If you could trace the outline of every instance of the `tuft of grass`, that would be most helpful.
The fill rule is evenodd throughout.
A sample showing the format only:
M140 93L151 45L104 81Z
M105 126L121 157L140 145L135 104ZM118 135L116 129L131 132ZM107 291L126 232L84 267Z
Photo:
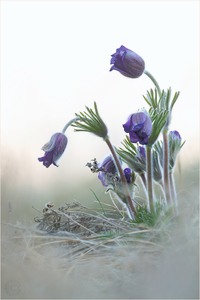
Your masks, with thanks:
M155 205L155 211L149 211L148 207L146 204L138 205L136 208L135 220L132 221L134 225L135 224L143 224L149 227L153 227L155 226L157 227L163 223L168 223L172 220L173 216L173 209L171 208L166 209L166 207L162 204L160 202L156 202Z

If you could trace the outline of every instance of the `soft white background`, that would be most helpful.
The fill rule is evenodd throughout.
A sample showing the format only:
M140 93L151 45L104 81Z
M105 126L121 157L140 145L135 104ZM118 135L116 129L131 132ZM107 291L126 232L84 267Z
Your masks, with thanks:
M130 114L146 105L142 97L153 86L149 79L144 75L137 79L128 79L116 72L109 72L110 64L110 57L121 44L128 47L143 57L147 68L157 79L162 89L172 87L173 92L179 90L181 95L175 106L171 128L179 131L183 139L187 141L180 156L182 163L187 162L190 166L199 154L199 1L33 1L18 1L1 1L1 99L3 172L9 180L8 191L13 190L16 196L20 188L26 188L30 202L37 198L41 199L54 183L58 189L51 190L50 199L58 196L61 185L64 189L61 199L71 189L77 186L79 182L87 177L90 179L95 177L85 167L86 162L95 157L101 160L107 153L107 148L100 139L87 133L74 133L71 127L67 134L69 139L68 146L65 153L59 162L59 168L52 166L47 170L36 158L43 155L41 148L49 139L54 132L60 131L68 120L74 117L74 113L82 111L85 105L92 106L96 100L101 115L108 126L111 140L118 147L124 136L122 125Z

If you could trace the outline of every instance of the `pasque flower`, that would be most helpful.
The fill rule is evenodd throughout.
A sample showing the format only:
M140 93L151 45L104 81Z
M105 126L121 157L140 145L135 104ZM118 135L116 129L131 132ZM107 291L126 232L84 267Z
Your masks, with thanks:
M47 168L52 164L56 166L58 166L56 163L63 153L66 147L68 141L66 136L62 133L56 133L51 137L50 141L43 146L42 149L45 153L43 157L37 159L41 162L43 162L43 165L47 167Z
M170 167L172 170L175 164L176 158L180 150L184 143L182 143L182 139L178 131L174 130L169 132L169 144L170 160Z
M104 186L113 185L113 186L117 184L119 181L120 180L119 177L114 161L111 155L109 155L99 164L98 165L99 170L98 177L101 181L103 185ZM128 184L132 182L132 172L130 168L125 168L124 170L124 174L126 178Z
M104 186L108 186L109 184L113 184L114 181L117 180L118 176L117 175L117 170L112 157L113 156L109 155L99 164L98 165L99 170L98 177L101 181Z
M120 48L116 49L116 53L115 53L111 55L112 57L110 63L114 65L111 67L110 71L114 70L118 71L123 75L127 77L133 78L137 78L141 76L143 74L145 67L145 63L144 61L139 55L122 45Z
M130 139L131 142L134 143L138 142L143 145L149 144L148 143L148 139L151 133L152 129L152 122L150 117L147 112L145 112L141 111L130 115L126 123L124 125L123 123L124 131L127 133L129 133Z

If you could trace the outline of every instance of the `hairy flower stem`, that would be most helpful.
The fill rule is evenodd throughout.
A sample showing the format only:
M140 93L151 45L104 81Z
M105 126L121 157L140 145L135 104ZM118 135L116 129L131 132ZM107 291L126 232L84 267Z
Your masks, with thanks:
M150 210L153 214L155 212L154 205L154 198L153 187L153 183L152 160L152 148L151 146L147 146L146 148L147 162L147 171L146 169L147 175L147 186L148 198Z
M164 184L164 188L166 200L169 206L170 204L171 206L171 195L170 190L169 171L169 152L168 133L168 129L166 126L163 131L163 170ZM145 70L144 72L151 80L154 84L158 92L159 98L162 95L160 87L158 83L151 73Z
M122 185L124 189L123 193L124 193L126 200L127 198L127 203L126 203L129 210L130 214L133 220L134 218L135 220L135 216L136 210L133 203L130 193L129 188L127 183L126 178L123 171L117 154L108 136L104 138L104 139L110 150L113 156L114 160L116 164L116 166L119 172L122 184Z
M65 132L69 126L73 124L73 123L78 121L79 120L81 119L78 117L75 118L71 119L64 127L62 131L62 133L66 133Z
M171 191L171 196L174 206L176 217L178 214L178 204L176 190L175 185L173 172L171 172L170 171L169 176Z
M146 177L144 172L140 173L139 175L143 184L145 191L147 187L147 184Z
M161 93L162 95L160 87L158 83L151 73L146 70L144 72L151 80L154 84L158 92L159 97L161 97Z
M139 174L140 179L142 184L144 193L146 198L148 197L147 190L147 183L146 176L144 172L143 172Z
M164 174L163 172L164 186L166 200L169 206L170 205L172 204L172 202L170 189L169 172L169 153L168 136L168 130L166 127L163 131L163 166Z

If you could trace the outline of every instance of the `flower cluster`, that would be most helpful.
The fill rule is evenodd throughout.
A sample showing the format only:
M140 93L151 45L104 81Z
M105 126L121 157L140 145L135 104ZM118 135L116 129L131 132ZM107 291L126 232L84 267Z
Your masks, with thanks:
M126 77L133 78L138 78L144 74L150 78L156 88L151 90L143 97L148 106L148 110L143 108L136 111L130 111L128 119L122 126L124 132L128 134L122 143L123 147L117 148L113 146L108 135L108 131L107 127L99 113L96 102L93 109L86 106L86 111L81 112L66 124L61 133L55 133L51 138L49 142L41 148L45 153L43 157L37 158L47 168L52 164L57 166L57 161L63 153L66 147L68 141L65 132L70 125L78 132L84 131L92 133L101 138L107 145L111 153L99 164L95 158L86 164L93 173L98 173L98 178L107 190L112 190L124 204L127 210L127 214L131 219L135 219L137 215L136 204L134 200L135 187L137 178L141 179L147 196L145 209L155 214L155 202L159 199L170 209L177 205L176 194L174 188L173 172L178 154L183 145L181 137L177 130L169 132L172 110L180 92L176 92L172 98L170 87L167 91L162 90L152 74L145 69L145 62L138 54L122 45L111 56L111 66L110 71L117 71ZM154 192L154 182L159 183L164 194L157 196Z

